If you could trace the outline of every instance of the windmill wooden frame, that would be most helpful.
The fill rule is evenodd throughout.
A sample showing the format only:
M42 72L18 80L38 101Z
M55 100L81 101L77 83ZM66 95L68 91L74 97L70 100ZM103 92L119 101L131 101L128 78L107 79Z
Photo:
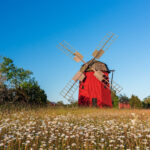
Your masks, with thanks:
M88 62L84 61L83 56L74 48L68 43L66 41L62 41L57 47L58 48L62 51L68 56L72 59L77 62L82 62L83 64L83 66L81 70L76 73L74 77L70 80L61 92L61 94L64 98L68 100L72 99L73 94L74 94L78 87L78 82L83 82L85 78L85 73L89 68L95 73L93 74L107 89L111 90L110 88L109 81L105 79L106 74L102 71L98 71L94 69L96 68L92 66L93 62L94 62L102 57L102 56L108 49L117 38L118 36L113 33L108 33L103 39L100 43L96 50L93 53L93 58L89 61ZM122 88L116 82L112 82L116 85L112 86L112 85L110 86L117 90L115 91L117 92L121 92ZM103 81L105 82L102 82Z

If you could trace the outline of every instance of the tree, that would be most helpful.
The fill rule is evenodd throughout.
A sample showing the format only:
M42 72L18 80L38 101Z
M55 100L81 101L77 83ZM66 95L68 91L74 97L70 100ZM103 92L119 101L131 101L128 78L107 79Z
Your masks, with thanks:
M129 103L127 102L129 102L129 98L125 95L120 95L119 100L121 102Z
M130 99L129 100L129 101L131 108L141 108L142 106L142 102L141 101L137 96L133 95L132 95Z
M0 104L5 102L8 101L8 91L5 85L0 85Z
M24 70L23 68L19 68L14 65L13 60L9 59L11 58L3 57L3 60L1 64L0 71L0 73L1 71L4 76L5 74L8 83L6 83L10 85L8 86L15 88L13 87L17 88L19 87L21 83L29 81L31 77L32 73L32 72L28 70Z
M63 101L58 101L56 105L59 106L64 106L64 105Z
M2 70L2 61L3 59L0 55L0 88L2 88L3 87L6 80L6 77L1 70Z
M28 82L23 82L23 84L21 84L21 89L23 90L26 97L28 103L31 104L46 104L47 100L47 95L46 95L44 90L42 90L38 84L34 79L34 78L32 79Z
M2 103L6 101L7 99L8 91L4 83L5 83L6 79L6 76L1 72L3 71L0 71L0 103ZM1 70L2 58L0 55L0 70Z
M118 108L119 98L116 94L116 92L114 91L112 91L111 95L113 106L114 108Z
M143 107L146 108L150 108L150 96L149 96L145 98L143 102Z
M67 105L70 107L78 107L78 100L73 100L75 101L71 101L70 104Z
M2 91L3 96L4 96L2 101L7 100L10 102L14 103L18 102L22 102L30 104L46 104L47 100L47 95L46 95L44 90L42 90L38 84L35 80L35 79L31 77L32 73L32 72L28 70L24 70L23 68L18 68L18 67L14 65L13 61L9 58L5 57L3 57L3 60L0 64L0 72L3 76L7 76L6 77L7 82L5 82L5 86L7 90L4 90L4 87Z

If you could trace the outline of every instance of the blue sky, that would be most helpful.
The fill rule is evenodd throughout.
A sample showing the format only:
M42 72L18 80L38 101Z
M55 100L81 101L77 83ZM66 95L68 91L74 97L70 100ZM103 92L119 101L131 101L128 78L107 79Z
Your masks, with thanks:
M65 40L75 47L79 52L83 54L86 61L87 61L92 57L92 53L106 33L113 32L119 36L119 37L112 45L109 50L105 53L101 59L104 62L108 65L110 69L115 69L114 80L121 85L125 89L121 92L130 97L133 93L142 99L149 95L150 95L150 69L149 71L150 61L149 57L150 55L150 8L150 0L71 0L54 0L56 1L46 0L35 0L7 0L5 1L0 1L0 55L9 57L14 60L14 61L17 66L32 70L36 79L47 94L49 99L53 101L63 100L59 94L60 91L79 69L81 65L73 61L56 48L56 45L63 40ZM77 93L75 96L77 100Z

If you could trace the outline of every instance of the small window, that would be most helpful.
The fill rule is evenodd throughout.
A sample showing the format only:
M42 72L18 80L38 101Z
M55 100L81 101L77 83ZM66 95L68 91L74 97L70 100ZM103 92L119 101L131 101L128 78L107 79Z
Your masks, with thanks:
M82 84L82 89L84 89L84 86Z

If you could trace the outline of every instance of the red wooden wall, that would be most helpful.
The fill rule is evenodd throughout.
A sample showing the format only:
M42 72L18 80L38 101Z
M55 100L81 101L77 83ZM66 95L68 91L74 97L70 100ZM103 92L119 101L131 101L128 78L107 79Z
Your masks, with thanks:
M80 82L79 89L79 97L78 102L79 106L92 106L92 100L93 98L97 99L97 106L100 107L112 107L111 93L110 89L106 88L102 82L100 82L94 75L93 76L94 72L85 72L86 79L85 77L84 81ZM106 72L103 73L108 77L108 73Z

